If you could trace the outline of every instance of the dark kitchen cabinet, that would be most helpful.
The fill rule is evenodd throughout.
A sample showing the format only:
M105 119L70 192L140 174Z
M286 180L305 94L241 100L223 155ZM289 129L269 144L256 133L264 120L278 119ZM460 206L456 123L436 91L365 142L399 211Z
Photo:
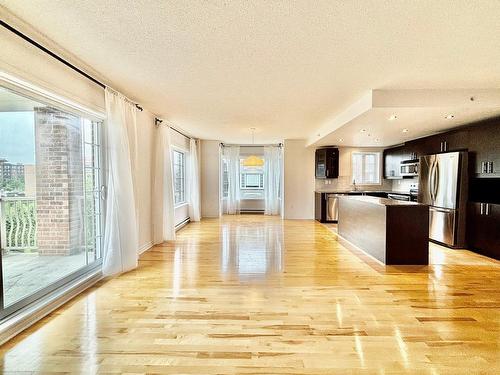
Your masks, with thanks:
M469 133L467 129L463 130L459 130L442 133L408 142L405 145L411 152L415 152L418 157L425 155L433 154L443 152L449 152L467 149L468 145Z
M471 173L479 177L500 177L500 121L497 120L496 122L487 124L477 125L469 128L469 141L468 148L470 153Z
M339 168L339 152L338 148L329 147L325 148L317 149L315 155L315 174L316 178L321 178L325 179L334 178L338 178Z
M406 151L403 146L398 146L400 147L396 147L384 150L383 158L384 164L384 178L391 179L402 179L400 167L401 161L406 160L409 158Z
M483 203L475 202L469 202L467 216L467 237L468 247L472 250L477 252L500 260L500 204Z
M327 211L326 202L326 195L325 193L315 192L315 220L319 221L320 222L326 222L326 209Z

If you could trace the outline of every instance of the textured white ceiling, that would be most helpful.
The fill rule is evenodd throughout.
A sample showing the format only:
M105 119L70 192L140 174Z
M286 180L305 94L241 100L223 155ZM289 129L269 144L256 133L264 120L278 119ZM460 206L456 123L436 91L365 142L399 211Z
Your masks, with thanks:
M329 118L342 111L369 89L500 88L500 0L387 1L383 0L349 1L217 1L89 0L85 1L59 0L0 0L2 5L100 73L115 87L186 131L203 138L248 143L251 138L249 128L256 127L255 143L277 141L287 138L309 138Z

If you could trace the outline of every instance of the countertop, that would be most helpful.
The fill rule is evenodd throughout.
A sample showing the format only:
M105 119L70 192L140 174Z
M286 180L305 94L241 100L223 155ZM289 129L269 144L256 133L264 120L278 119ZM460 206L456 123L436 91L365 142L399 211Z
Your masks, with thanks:
M384 198L365 196L345 196L340 199L356 200L368 203L386 206L427 206L426 204L410 201L405 201L395 200Z
M368 193L380 193L395 194L410 195L410 191L404 191L382 190L335 190L331 191L315 190L316 193L335 194L352 194L361 193L359 194Z

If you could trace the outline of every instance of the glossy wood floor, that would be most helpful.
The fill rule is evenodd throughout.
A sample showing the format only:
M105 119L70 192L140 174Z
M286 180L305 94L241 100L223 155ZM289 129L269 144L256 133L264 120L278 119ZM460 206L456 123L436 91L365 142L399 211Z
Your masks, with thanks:
M3 373L82 373L251 374L496 374L500 373L499 357L500 303L500 266L497 262L466 251L455 251L433 246L431 258L434 264L426 267L384 267L361 253L349 251L338 243L334 232L315 221L282 221L274 217L242 216L208 220L191 224L180 231L177 242L154 248L142 255L139 269L100 283L1 348Z

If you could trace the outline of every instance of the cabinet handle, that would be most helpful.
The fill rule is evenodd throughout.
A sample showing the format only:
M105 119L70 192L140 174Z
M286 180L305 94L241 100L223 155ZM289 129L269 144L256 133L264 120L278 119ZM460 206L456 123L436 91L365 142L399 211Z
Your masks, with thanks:
M481 165L481 173L488 173L488 169L487 162L482 162Z
M487 173L493 173L493 162L491 161L487 163Z
M484 204L482 203L480 203L480 215L483 215L484 213Z
M443 142L440 142L440 152L444 151L443 150Z
M447 141L444 141L444 151L447 151L448 149L447 145Z
M490 213L490 205L488 202L486 205L485 211L485 215L489 215Z

